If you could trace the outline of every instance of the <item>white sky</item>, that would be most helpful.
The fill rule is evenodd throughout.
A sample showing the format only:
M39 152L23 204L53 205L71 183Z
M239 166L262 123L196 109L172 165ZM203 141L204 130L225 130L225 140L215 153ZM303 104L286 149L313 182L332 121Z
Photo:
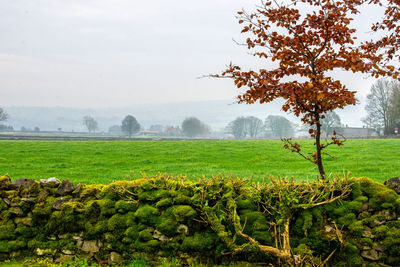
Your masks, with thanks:
M209 79L196 79L205 74L220 73L230 61L239 65L250 65L255 59L248 55L245 47L237 46L231 39L242 40L240 34L241 28L234 16L243 6L250 11L260 1L238 0L204 0L200 1L186 0L153 0L149 1L127 0L0 0L0 106L43 106L98 107L127 106L146 103L234 99L238 92L231 80ZM339 75L342 80L361 97L367 94L374 79L348 73ZM367 32L369 25L376 17L376 8L366 8L358 23L362 32Z

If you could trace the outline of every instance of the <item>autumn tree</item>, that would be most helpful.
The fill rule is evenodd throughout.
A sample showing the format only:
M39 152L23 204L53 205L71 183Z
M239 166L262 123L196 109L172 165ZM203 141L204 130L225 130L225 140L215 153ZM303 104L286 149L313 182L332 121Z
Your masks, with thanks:
M285 101L282 107L284 111L293 113L310 126L309 133L315 140L315 152L307 154L302 151L299 143L286 140L285 148L298 153L306 159L317 165L321 178L326 179L322 158L323 150L330 145L342 145L341 141L334 135L329 142L321 142L321 122L327 112L350 105L356 105L355 92L348 89L344 84L330 76L333 70L339 70L365 73L371 71L377 58L367 51L361 51L355 44L355 30L350 27L351 17L356 5L353 1L315 0L292 0L287 4L279 4L275 1L262 1L261 5L254 11L250 13L243 11L238 12L239 23L244 25L242 32L248 37L245 43L254 56L266 61L268 69L244 70L239 66L231 64L222 74L212 76L222 78L232 78L238 88L247 87L238 97L238 102L252 104L256 102L267 103L282 97Z
M362 44L362 49L369 54L374 54L378 61L371 62L379 67L372 70L372 72L376 78L383 76L390 76L396 79L400 79L400 65L398 64L400 60L400 1L396 0L389 0L385 1L379 0L351 0L354 1L371 4L375 4L384 8L385 8L384 14L379 21L373 24L371 28L373 32L375 32L374 36L378 35L380 38L368 41ZM392 65L397 63L397 67Z

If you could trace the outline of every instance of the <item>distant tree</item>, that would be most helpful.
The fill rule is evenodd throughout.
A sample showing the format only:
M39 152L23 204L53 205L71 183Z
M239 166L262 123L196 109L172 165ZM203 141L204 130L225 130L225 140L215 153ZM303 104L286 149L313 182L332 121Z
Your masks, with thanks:
M89 132L89 133L94 132L98 129L98 124L97 122L93 117L89 116L85 116L83 119L83 123L87 128Z
M20 129L21 132L26 132L27 130L28 129L24 126L23 125Z
M36 126L34 129L35 132L40 132L40 128Z
M8 119L8 115L3 108L0 108L0 122L5 121Z
M121 134L122 132L121 126L117 125L112 125L114 126L109 127L108 132L114 134Z
M392 132L395 128L400 128L400 83L398 82L394 82L396 83L393 83L390 101L390 105L388 113L389 122L389 126Z
M134 133L137 133L140 129L141 127L139 123L137 122L136 118L131 115L127 115L122 122L121 128L123 133L127 134L130 138Z
M258 118L253 116L250 116L245 118L246 120L246 128L247 132L251 138L254 138L258 136L263 127L263 123L261 119Z
M203 123L198 119L194 117L188 117L187 119L186 117L182 123L182 131L185 136L190 137L195 137L201 135L203 135L209 133L210 129Z
M367 96L367 103L365 109L368 115L367 119L372 121L372 124L376 125L380 128L384 128L384 134L388 134L389 130L389 117L390 99L392 92L392 87L394 84L393 82L386 79L381 79L372 85L370 93Z
M331 112L327 112L325 115L325 118L321 120L321 128L324 133L325 131L326 137L331 136L333 135L333 131L340 133L341 129L344 126L341 124L341 120L340 117L336 112L332 111Z
M151 131L155 131L162 132L164 128L164 126L159 124L154 124L156 125L151 125L149 129Z
M284 117L282 116L277 115L277 116L273 115L269 115L266 119L264 124L265 130L270 131L273 137L277 137L284 138L292 137L294 135L295 129L294 124Z
M247 134L246 123L246 118L244 117L237 117L235 120L230 122L226 128L227 132L231 133L235 138L236 139L243 139L245 138Z

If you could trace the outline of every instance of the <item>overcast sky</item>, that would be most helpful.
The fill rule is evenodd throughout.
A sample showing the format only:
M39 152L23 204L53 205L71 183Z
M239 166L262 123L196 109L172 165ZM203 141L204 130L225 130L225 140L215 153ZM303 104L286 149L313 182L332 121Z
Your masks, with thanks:
M234 99L238 92L231 80L205 79L196 79L205 74L218 73L231 61L240 65L250 65L255 59L248 55L246 49L235 44L231 38L241 40L240 29L234 14L243 7L251 10L258 1L240 0L153 0L149 1L125 0L0 0L0 106L43 106L98 107L129 106L139 103L146 103ZM374 80L361 75L347 74L340 75L350 89L358 91L358 96L366 96ZM376 9L364 9L363 16L358 24L363 32L368 31L368 26L376 14Z

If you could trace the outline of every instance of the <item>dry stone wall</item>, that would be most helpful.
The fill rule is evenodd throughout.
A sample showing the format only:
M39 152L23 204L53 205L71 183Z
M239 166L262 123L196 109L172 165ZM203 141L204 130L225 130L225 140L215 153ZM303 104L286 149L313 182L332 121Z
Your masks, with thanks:
M349 190L344 193L336 189L328 194L315 194L317 198L332 200L315 206L300 202L315 190L323 189L324 183L312 185L285 181L274 182L275 187L268 184L252 184L246 180L227 178L215 178L208 180L190 181L161 175L156 177L145 178L134 181L122 181L107 185L73 185L70 181L51 178L38 181L23 178L13 181L7 176L0 177L0 260L30 256L51 258L56 262L68 262L77 257L110 264L119 264L143 256L155 264L165 258L174 257L189 264L195 261L207 263L222 263L240 261L277 264L304 263L320 263L325 260L332 266L360 266L364 264L398 266L400 261L400 197L396 192L399 188L399 179L392 179L384 185L365 178L344 180L339 183ZM284 232L286 220L291 254L289 258L280 255L282 238L278 234ZM278 248L279 252L266 253L266 248Z

